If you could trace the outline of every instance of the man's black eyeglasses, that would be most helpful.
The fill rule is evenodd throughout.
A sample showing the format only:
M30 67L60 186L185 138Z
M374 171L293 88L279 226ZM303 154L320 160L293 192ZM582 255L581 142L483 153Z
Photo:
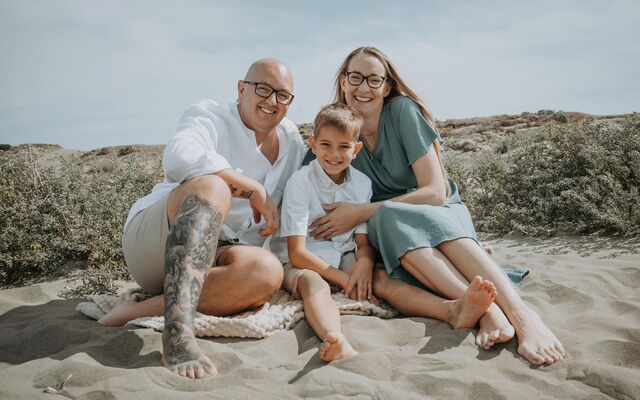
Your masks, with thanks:
M251 81L246 81L245 79L244 83L256 86L255 87L255 93L259 96L265 98L269 98L275 91L276 95L275 98L278 103L285 105L290 105L294 98L294 95L284 90L277 90L267 84L261 82Z
M375 89L381 87L384 81L389 78L375 74L367 75L369 76L364 76L360 73L355 71L350 71L352 72L347 72L343 73L347 76L347 81L354 86L358 86L362 84L362 82L366 80L367 84L370 88Z

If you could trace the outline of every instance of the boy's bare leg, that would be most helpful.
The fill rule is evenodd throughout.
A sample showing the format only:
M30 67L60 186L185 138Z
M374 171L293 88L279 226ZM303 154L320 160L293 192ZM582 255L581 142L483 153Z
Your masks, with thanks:
M402 267L426 286L442 294L449 299L461 298L468 286L468 281L451 263L442 252L435 248L419 248L405 254L401 259ZM486 314L479 320L480 327L475 344L487 350L496 343L501 343L511 340L516 332L504 314L496 304L492 304Z
M511 283L492 261L490 257L471 239L459 239L441 244L440 249L465 277L479 275L494 282L498 292L496 302L504 312L515 329L519 343L518 352L529 361L537 365L545 363L551 364L564 358L565 352L562 345L557 338L543 322L537 313L524 303Z
M496 295L493 285L488 285L481 279L474 279L461 298L453 300L447 300L398 279L391 279L383 268L374 268L373 281L374 294L379 298L383 299L404 315L432 318L449 323L454 329L473 328L488 309Z
M357 354L348 341L342 332L339 311L331 296L329 285L318 273L309 270L305 270L298 280L298 291L302 298L305 316L310 325L314 331L323 342L319 354L321 359L328 362L330 361L349 358Z

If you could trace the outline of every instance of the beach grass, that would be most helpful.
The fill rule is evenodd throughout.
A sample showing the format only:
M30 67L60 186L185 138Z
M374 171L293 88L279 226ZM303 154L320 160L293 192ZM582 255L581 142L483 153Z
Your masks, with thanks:
M592 234L634 236L640 233L640 114L632 114L619 124L583 121L561 125L548 125L512 135L495 145L493 149L474 152L445 154L448 172L458 184L471 213L478 231L495 234L514 232L532 236L548 236L558 234ZM0 287L24 285L70 268L70 277L81 284L65 295L80 298L91 293L113 293L117 290L116 279L129 279L121 249L122 228L129 209L136 200L150 192L154 184L161 180L161 167L143 168L134 161L123 162L114 156L108 163L86 168L65 159L55 165L43 165L27 145L19 152L0 151Z

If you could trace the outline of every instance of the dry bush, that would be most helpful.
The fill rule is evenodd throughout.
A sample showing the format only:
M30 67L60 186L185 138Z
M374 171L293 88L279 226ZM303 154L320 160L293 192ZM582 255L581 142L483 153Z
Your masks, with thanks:
M584 234L595 233L626 235L640 235L640 115L634 113L621 124L582 122L563 125L550 125L524 135L517 135L497 145L495 151L475 154L471 157L455 155L448 159L449 172L459 185L479 231L498 233L517 232L535 235L550 235L560 233Z
M113 280L128 277L121 249L122 229L128 210L136 199L150 192L152 187L160 178L160 165L156 174L145 173L136 163L120 164L114 156L108 168L95 169L83 175L80 168L68 160L63 160L61 168L41 168L28 149L16 155L5 153L0 155L0 267L0 286L6 286L24 284L50 274L54 274L69 262L86 267L74 275L84 282L75 294L84 294L90 292L114 292Z

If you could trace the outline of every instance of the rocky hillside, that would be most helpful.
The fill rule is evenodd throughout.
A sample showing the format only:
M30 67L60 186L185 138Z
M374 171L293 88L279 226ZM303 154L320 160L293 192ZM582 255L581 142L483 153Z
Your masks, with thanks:
M591 120L612 123L622 122L626 115L617 115L597 116L576 112L568 112L545 110L541 110L535 113L525 112L519 115L506 115L461 119L452 119L436 122L445 140L445 149L450 152L471 152L492 148L504 138L517 133L526 133L536 128L549 124L563 124L585 120ZM99 148L91 151L70 150L54 144L24 144L19 146L0 145L0 155L9 156L13 153L18 154L24 154L44 166L57 165L61 159L65 158L81 166L86 173L93 168L106 170L114 157L120 162L135 161L147 169L156 168L161 160L164 145L128 145ZM305 140L314 131L311 123L299 124L300 133Z

